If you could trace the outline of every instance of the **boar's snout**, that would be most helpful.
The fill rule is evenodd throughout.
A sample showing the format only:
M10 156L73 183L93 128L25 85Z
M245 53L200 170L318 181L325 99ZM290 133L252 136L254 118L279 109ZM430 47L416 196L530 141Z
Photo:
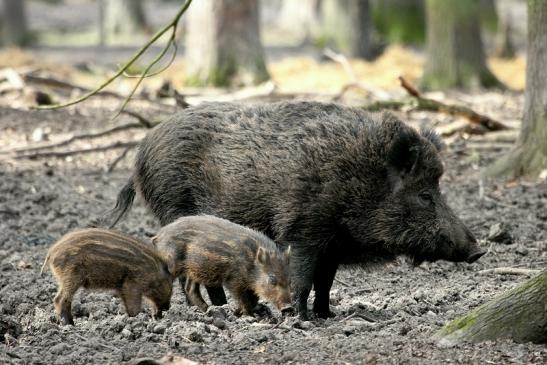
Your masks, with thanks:
M461 220L454 216L452 221L453 223L446 234L440 235L449 242L450 247L448 255L450 261L459 262L464 261L468 263L473 263L487 252L480 248L475 237L471 232L464 224Z

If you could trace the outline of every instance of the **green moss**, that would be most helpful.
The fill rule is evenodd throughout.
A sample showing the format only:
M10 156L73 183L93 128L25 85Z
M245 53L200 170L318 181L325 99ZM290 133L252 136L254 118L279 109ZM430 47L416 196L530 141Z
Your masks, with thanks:
M454 320L450 322L443 327L440 332L441 335L451 334L459 330L465 330L471 326L475 324L477 317L477 310L476 310L463 317Z

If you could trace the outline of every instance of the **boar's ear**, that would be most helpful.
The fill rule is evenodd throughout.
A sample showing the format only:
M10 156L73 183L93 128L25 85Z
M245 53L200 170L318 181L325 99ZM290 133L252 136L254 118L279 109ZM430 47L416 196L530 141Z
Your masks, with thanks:
M158 237L157 236L153 236L151 239L151 242L154 247L158 246L156 244L156 243L158 239Z
M414 168L418 160L419 154L419 145L420 141L418 136L411 131L402 129L396 135L388 152L388 156L389 167L392 169L402 178L409 174Z
M284 256L286 261L289 262L290 258L291 251L291 247L290 244L286 250L285 249Z
M257 251L256 257L256 261L259 263L264 265L268 263L270 259L269 254L263 247L259 247Z
M444 149L445 145L439 134L433 130L426 128L421 128L420 133L422 136L433 144L438 152L440 152Z

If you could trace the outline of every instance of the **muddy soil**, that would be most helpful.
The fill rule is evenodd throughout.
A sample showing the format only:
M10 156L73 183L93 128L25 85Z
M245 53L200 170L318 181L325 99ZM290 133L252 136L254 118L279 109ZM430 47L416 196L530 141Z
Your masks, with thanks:
M315 363L336 364L359 363L382 364L546 364L547 350L544 345L518 344L503 340L438 349L430 338L443 324L526 280L526 276L479 274L482 269L508 266L540 269L547 265L547 187L545 182L503 184L495 181L480 182L478 171L511 145L498 142L494 147L458 138L452 141L444 155L447 171L442 183L449 202L490 252L476 264L426 263L414 269L405 259L377 268L350 267L339 270L331 295L332 309L338 315L333 319L301 322L293 318L281 318L277 312L257 318L235 317L231 306L212 307L206 315L186 304L177 285L170 310L161 320L153 320L147 307L135 318L127 317L119 300L108 293L79 292L73 305L76 326L59 326L54 319L52 300L57 289L50 271L40 277L39 271L48 247L65 232L94 222L113 206L118 191L130 174L133 151L128 154L110 174L105 169L122 153L120 149L67 157L15 160L0 154L0 336L0 363L29 364L63 364L120 363L137 358L160 358L170 351L201 363L222 364L255 364L268 363L308 364ZM0 150L35 144L32 139L62 140L74 133L105 128L131 121L127 115L114 122L109 121L110 109L86 105L76 109L47 112L17 110L4 107L0 109ZM518 120L522 111L522 96L491 94L486 102L478 96L470 99L470 105L484 111L484 104L501 119ZM158 224L138 200L130 213L117 228L146 240L156 232ZM132 130L91 141L80 141L70 148L82 148L141 138L144 130ZM415 125L447 123L452 119L435 114L412 113L399 115ZM509 235L504 243L488 241L489 229L501 222ZM158 118L161 113L142 110Z

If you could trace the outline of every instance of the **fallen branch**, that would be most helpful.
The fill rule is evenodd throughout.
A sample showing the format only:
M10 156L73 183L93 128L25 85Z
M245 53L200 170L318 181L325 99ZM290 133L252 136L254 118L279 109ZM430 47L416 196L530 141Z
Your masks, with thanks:
M61 147L71 144L78 140L89 139L93 139L101 137L117 132L129 129L136 128L141 128L143 127L142 123L129 123L121 125L101 131L93 133L86 133L73 136L67 139L60 142L52 143L37 146L20 148L7 152L13 152L17 153L26 152L36 151Z
M57 109L73 105L81 102L95 95L109 85L116 79L127 71L153 43L155 43L160 37L171 29L171 35L166 45L158 55L158 56L149 63L128 95L124 100L120 108L114 117L118 116L123 110L130 100L143 80L148 75L152 67L159 62L175 42L175 39L178 23L181 17L186 11L193 0L187 0L171 21L161 29L143 46L133 55L134 56L112 76L95 89L78 98L64 103L44 106L37 106L36 109Z
M107 169L107 173L111 173L115 168L117 165L127 154L134 146L129 146L110 164Z
M35 153L29 153L13 157L16 159L32 159L49 157L60 158L78 154L82 154L87 153L104 151L112 149L121 148L133 147L137 145L141 141L132 141L128 142L116 142L112 144L101 146L83 149L64 151L41 152Z
M490 273L497 274L522 275L531 276L538 274L541 270L534 269L530 269L510 267L501 267L497 268L486 269L482 270L476 272L482 274L486 274Z
M390 98L390 95L386 92L358 79L348 59L342 54L337 53L327 47L323 52L324 55L335 62L341 64L345 71L348 75L350 79L350 83L342 87L342 89L333 97L333 101L337 101L341 99L344 94L351 88L358 88L363 90L373 95L376 99L385 100Z
M511 128L485 115L480 114L467 107L459 105L450 105L431 99L422 97L420 92L403 77L401 75L399 78L401 85L417 102L417 110L439 112L451 115L462 116L472 123L481 125L491 131L507 130Z

